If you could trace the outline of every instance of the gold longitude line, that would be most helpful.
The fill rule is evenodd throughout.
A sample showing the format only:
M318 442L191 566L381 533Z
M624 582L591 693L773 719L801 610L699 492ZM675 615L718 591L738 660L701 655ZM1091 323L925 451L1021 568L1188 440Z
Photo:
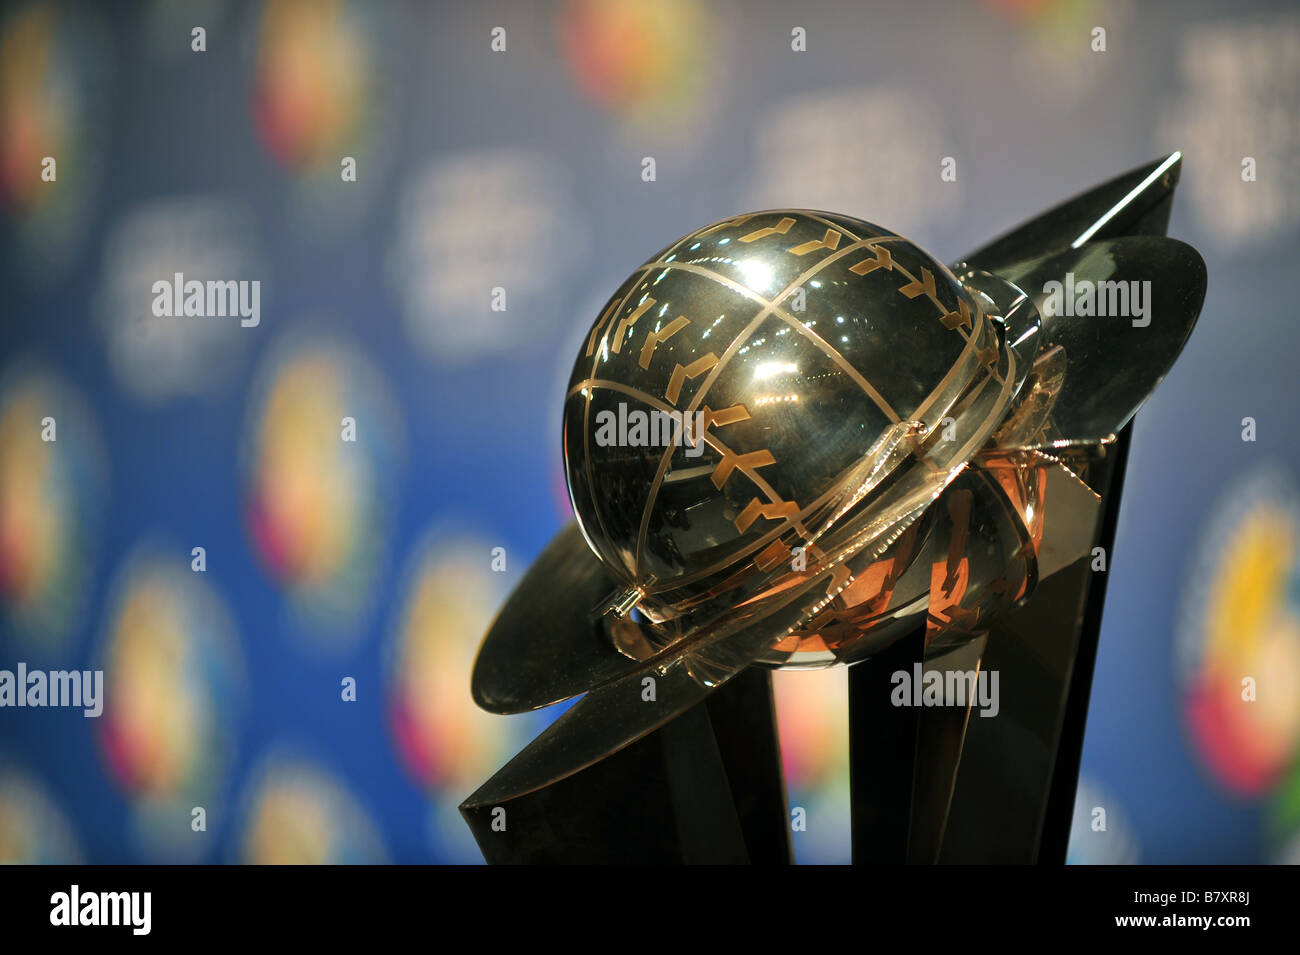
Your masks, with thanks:
M965 343L962 351L938 386L927 396L912 417L919 418L931 407L939 393L949 384L952 377L956 372L961 359L975 346L974 329L969 336L958 326L957 331L962 337ZM828 344L824 350L829 357L852 377L862 379L857 383L866 390L871 389L870 385L842 355L838 350ZM779 306L773 306L773 314L781 318L801 334L810 335L818 342L825 341L795 317ZM900 272L911 281L916 280L894 259L893 270ZM995 369L991 372L995 380L1002 381ZM946 315L948 310L939 305ZM983 318L983 313L979 311L978 316Z
M860 240L826 257L770 301L743 285L727 277L690 263L665 263L662 267L667 270L685 271L707 277L739 293L764 307L758 318L775 315L794 327L847 374L894 424L901 419L880 393L835 348L776 303L785 298L792 289L796 289L809 277L820 269L821 265L850 252L882 242L903 238L898 236L879 236ZM706 387L713 381L710 377L700 388ZM753 329L746 329L741 335L746 337Z
M943 378L917 408L912 417L916 419L924 420L925 415L937 400L939 395L943 393L951 383L967 353L974 349L974 344L968 337L961 352ZM978 372L971 374L972 380ZM953 399L954 404L960 395Z
M595 486L590 447L590 420L591 396L588 392L584 397L583 425L584 459L584 469L587 481L591 506L600 528L603 540L610 540L610 534L599 505Z
M818 345L831 361L855 382L889 418L892 424L897 424L901 419L899 415L860 372L836 349L828 343L820 335L780 308L775 308L773 314L791 326L797 333Z
M979 386L980 392L987 386L990 380L997 381L1001 388L1001 399L1009 399L1009 392L1011 381L1011 375L1004 380L991 369L986 369L987 373L984 380ZM956 458L965 461L969 462L970 458L988 436L979 437L979 429L974 429L977 437L970 440L960 449ZM1009 362L1014 363L1015 359L1014 353L1008 351ZM979 396L979 391L970 400L972 401Z
M652 482L640 523L635 554L636 567L634 572L637 579L640 580L643 549L648 527L649 518L665 475L670 464L674 449L669 448L661 458L656 474ZM742 344L767 317L770 304L761 309L759 313L731 343L712 368L708 376L697 391L684 415L690 415L695 409L695 399L701 397L703 392L711 385L720 371ZM701 274L711 274L701 268Z
M744 467L740 467L741 472L745 474L760 492L766 496L769 502L774 504L784 501L775 490L757 471ZM712 432L705 432L705 441L717 452L725 457L735 453ZM787 519L789 523L800 533L806 537L810 536L802 521L803 511Z
M774 303L746 286L735 280L699 265L683 262L661 263L658 267L666 271L682 271L708 278L766 307L775 305Z
M571 387L565 401L575 393L586 391L586 404L584 414L584 449L586 453L586 468L589 490L595 512L605 538L609 540L610 536L599 507L594 505L597 499L591 467L591 458L589 450L591 392L596 388L605 388L628 395L644 402L657 410L673 413L677 410L660 399L640 390L616 381L604 379L589 378ZM672 459L670 454L661 460L660 471L656 476L653 486L657 487L662 478L662 473L666 470L665 461ZM633 581L639 580L639 565L640 561L638 556L637 565L632 568ZM674 446L667 448L671 452Z
M635 564L633 570L634 579L639 582L641 578L641 569L643 548L648 531L648 522L660 488L671 461L673 449L669 448L662 455L650 488L640 521L635 554ZM705 433L706 441L708 433L707 429Z
M731 358L765 320L778 309L777 303L783 299L831 262L860 249L871 247L880 242L901 239L901 236L880 236L859 240L822 258L794 279L770 302L738 283L705 269L680 263L663 263L665 269L678 268L704 275L750 298L766 302L757 315L730 344L693 396L685 414L693 413L703 401L712 385ZM662 457L644 507L637 540L634 575L640 580L642 557L649 519L665 474L669 466L674 449L669 447ZM853 377L872 399L879 403L894 423L901 420L855 369ZM813 340L834 361L838 353L818 335Z
M608 540L610 536L596 492L590 449L590 438L591 434L590 421L591 398L589 394L585 398L583 417L584 465L592 509L595 514L604 539ZM611 317L618 314L625 306L628 300L641 284L639 280L634 282L620 300L613 312L609 313ZM601 349L595 349L589 376L594 378L596 369L601 357ZM629 278L644 274L655 267L657 263L648 263L635 270Z
M590 450L590 418L591 398L588 394L585 399L583 418L584 440L584 465L592 507L605 538L610 537L596 493ZM759 215L795 212L810 216L827 225L841 229L854 241L843 252L866 246L867 242L830 220L803 210L783 209L734 216L724 221L738 226ZM634 575L639 575L640 554L650 508L661 484L671 458L671 453L662 459L651 489L651 498L643 517L640 535L638 539L637 566L634 570ZM676 242L654 262L645 264L634 270L630 277L642 275L659 267L667 267L674 264L664 262L665 258L676 254L687 241L706 233L696 230ZM642 283L638 281L633 283L609 315L618 315ZM764 303L764 307L775 306L743 286L725 279L724 284ZM689 271L696 271L712 279L722 281L725 277L701 268L691 267ZM601 350L595 349L590 374L594 378L596 368L601 358ZM757 323L758 319L744 332L746 338L753 331ZM890 235L870 238L881 240L901 237ZM687 263L675 263L680 269ZM814 266L819 268L826 259ZM600 322L603 326L609 320L605 319Z

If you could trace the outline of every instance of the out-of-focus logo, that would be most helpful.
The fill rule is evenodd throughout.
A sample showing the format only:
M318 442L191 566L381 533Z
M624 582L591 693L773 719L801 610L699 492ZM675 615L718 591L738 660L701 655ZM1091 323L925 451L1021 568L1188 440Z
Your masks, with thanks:
M268 758L247 795L239 846L240 861L250 864L381 864L387 861L378 830L368 813L342 780L320 766L296 756L278 754Z
M1019 28L1011 39L1017 55L1004 58L1005 65L1020 77L1028 94L1060 107L1077 102L1107 75L1104 58L1095 47L1102 39L1093 31L1099 27L1108 31L1107 44L1127 23L1129 12L1126 3L1110 0L985 0L985 4Z
M803 863L838 864L850 862L851 809L849 786L848 707L848 683L843 668L819 670L784 670L772 674L783 766L789 792L793 841L797 859Z
M1182 190L1192 202L1206 240L1228 246L1259 246L1300 227L1300 166L1293 159L1300 147L1300 117L1295 106L1300 93L1300 19L1294 7L1285 13L1260 16L1230 14L1211 22L1193 23L1179 34L1182 88L1177 97L1160 109L1159 139L1188 156Z
M491 571L492 547L476 535L430 532L415 552L406 578L405 595L387 655L389 727L404 768L437 802L434 823L440 857L448 861L476 861L481 858L455 806L527 739L524 729L535 728L536 718L495 716L477 708L470 695L470 678L479 638L487 629L503 595L502 575Z
M79 864L84 861L80 847L66 816L56 804L50 792L34 777L12 767L0 767L0 864Z
M584 97L635 128L654 127L659 133L672 133L697 124L701 110L718 103L725 74L722 37L715 25L716 14L706 5L687 0L659 0L655 4L633 0L569 0L560 9L557 21L558 39L573 83Z
M231 764L238 719L245 699L244 671L229 608L200 574L192 573L185 557L166 557L150 548L134 555L121 577L108 613L105 640L100 660L106 679L104 712L99 724L101 750L111 775L137 810L136 828L141 842L149 849L168 856L191 856L207 847L200 830L194 829L196 806L213 817Z
M216 318L155 314L155 282L174 282L177 274L202 282L264 280L265 264L255 245L252 219L241 205L215 196L193 196L149 202L132 210L116 224L105 241L102 276L97 307L110 361L121 383L137 398L154 401L209 392L225 383L252 337L263 333L265 326L245 327L239 317Z
M386 60L401 47L392 16L386 5L342 0L270 0L260 9L251 45L253 49L251 111L258 138L274 161L293 174L297 188L292 192L296 218L308 227L328 226L360 210L384 178L397 130L392 122L396 72ZM352 168L345 168L345 158L352 159Z
M1139 860L1140 848L1136 835L1125 811L1114 795L1091 779L1080 779L1077 789L1068 844L1066 863L1073 865L1113 865L1136 864Z
M257 130L268 152L283 165L304 172L325 164L335 171L339 168L340 149L354 142L364 117L368 97L372 56L362 24L365 5L325 0L270 0L261 11L253 109Z
M378 371L353 347L337 340L287 344L272 356L256 387L243 452L246 527L263 566L286 590L297 609L318 634L353 637L382 568L400 440L396 407Z
M1293 479L1284 471L1272 468L1257 470L1231 485L1230 496L1217 507L1205 535L1183 604L1177 660L1185 694L1185 715L1198 752L1213 776L1231 791L1246 797L1258 796L1275 787L1296 756L1300 735L1300 499Z
M95 192L98 156L102 149L106 59L103 32L88 13L68 11L47 2L19 7L0 24L0 203L19 231L17 249L24 269L47 273L67 261L86 226L86 205Z
M63 381L44 372L11 368L0 380L0 601L6 621L18 633L48 647L59 643L75 627L85 609L103 505L104 477L103 455L98 432L85 401Z
M743 205L750 208L800 208L841 210L851 215L868 212L873 222L910 222L910 234L924 243L924 228L956 210L962 181L940 182L940 160L947 151L941 108L918 90L872 86L829 89L793 96L774 103L755 143L755 175ZM861 157L871 155L870 174L863 174ZM934 157L931 164L916 161L918 156ZM818 143L818 148L810 151L807 144Z
M447 364L522 351L546 339L548 311L555 312L549 294L586 253L589 242L585 224L576 217L570 182L564 171L544 156L532 150L499 149L470 153L433 161L404 188L389 266L410 337L429 355Z

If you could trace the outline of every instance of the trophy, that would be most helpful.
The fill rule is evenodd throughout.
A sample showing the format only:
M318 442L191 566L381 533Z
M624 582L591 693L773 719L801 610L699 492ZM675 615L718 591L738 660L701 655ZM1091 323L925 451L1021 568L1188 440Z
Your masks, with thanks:
M564 406L563 441L567 485L575 517L533 564L494 620L476 660L471 692L480 707L514 714L581 697L460 807L488 862L791 862L793 852L770 678L772 668L848 665L853 861L858 862L1063 862L1132 417L1181 353L1204 300L1206 267L1194 248L1164 235L1182 158L1176 153L1082 193L946 267L902 235L842 214L792 209L738 215L690 233L653 257L618 287L580 345Z

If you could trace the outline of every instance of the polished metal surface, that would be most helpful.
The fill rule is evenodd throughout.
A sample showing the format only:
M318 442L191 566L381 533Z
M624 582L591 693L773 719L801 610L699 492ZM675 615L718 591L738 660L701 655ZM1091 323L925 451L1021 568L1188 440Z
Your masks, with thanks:
M1205 266L1193 248L1162 236L1181 160L1175 153L1078 196L947 267L899 235L862 221L823 212L780 210L737 216L692 232L635 271L602 308L579 352L566 399L563 438L568 487L577 520L547 549L494 622L475 665L474 699L496 712L516 712L587 694L465 804L480 807L565 777L662 726L749 665L810 666L861 661L923 625L927 655L949 653L983 636L1008 607L1031 596L1040 581L1084 557L1095 535L1102 501L1087 484L1089 467L1165 376L1194 326L1205 292ZM1140 295L1141 307L1099 314L1072 295L1088 287L1118 303L1121 290ZM656 706L643 705L645 680L656 682Z
M1050 415L1035 434L1017 442L1017 446L1045 448L1110 443L1164 377L1188 340L1204 300L1207 278L1204 262L1192 246L1163 236L1133 236L1087 242L1084 246L1021 262L1007 271L1007 278L1028 290L1043 320L1042 349L1049 361L1063 355L1059 386ZM1133 314L1138 301L1144 314Z
M662 647L744 605L762 611L771 595L807 585L840 559L821 553L853 527L877 526L878 533L855 541L859 548L896 527L913 505L938 492L977 450L1008 406L1027 370L983 308L943 265L902 237L857 219L799 210L781 210L740 216L706 227L674 243L621 286L596 321L574 368L565 411L564 448L571 498L583 534L623 589L615 602L635 608L657 628L650 643ZM911 470L925 470L927 482L901 479ZM809 568L792 569L803 553Z
M473 672L472 691L475 702L486 710L501 713L522 712L564 700L617 677L630 669L633 662L615 649L601 617L594 611L616 584L585 543L575 524L571 523L556 536L524 576L491 625L492 641L486 641ZM566 600L549 605L545 613L538 612L556 592L565 594Z

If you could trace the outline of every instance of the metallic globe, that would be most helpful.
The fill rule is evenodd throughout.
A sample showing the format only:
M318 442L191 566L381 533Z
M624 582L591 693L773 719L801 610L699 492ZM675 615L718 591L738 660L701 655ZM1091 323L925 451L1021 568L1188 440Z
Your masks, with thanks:
M681 858L741 858L768 851L741 818L763 801L775 832L785 826L771 682L753 668L853 664L849 683L855 802L872 820L869 840L903 845L908 861L936 861L952 828L954 799L972 807L982 798L1005 800L1006 755L1037 767L1015 810L1036 824L1023 835L1026 857L1041 861L1042 826L1078 732L1069 730L1098 632L1097 556L1113 539L1127 443L1122 430L1177 360L1205 300L1206 266L1194 248L1164 235L1181 160L1177 152L1070 198L945 267L902 236L844 215L783 209L737 216L690 233L632 272L600 311L580 347L564 404L563 448L574 519L554 536L498 611L475 661L471 689L477 704L495 713L517 713L582 696L460 806L488 859L552 861L606 840L620 861L628 846L682 846ZM901 715L891 689L900 668L917 679L982 672L1010 660L1020 687L982 749L964 753L972 702ZM605 822L631 799L664 819L651 838L611 833ZM506 804L528 822L502 834L494 821ZM713 842L718 819L733 820L736 833ZM979 780L981 758L1000 775L994 786Z
M626 654L643 659L686 637L736 631L764 618L783 640L762 662L780 664L833 663L870 628L867 605L880 617L884 584L892 594L946 512L913 526L1006 417L1032 362L1037 314L1019 291L988 275L966 287L946 267L905 238L862 220L806 210L780 210L737 216L689 233L635 271L603 307L580 348L565 401L563 439L568 492L583 536L617 585L607 604L613 640ZM834 597L854 581L856 614L835 621L854 639L835 638L826 614ZM916 588L921 599L929 588L928 576ZM1009 553L1022 542L1012 532Z

